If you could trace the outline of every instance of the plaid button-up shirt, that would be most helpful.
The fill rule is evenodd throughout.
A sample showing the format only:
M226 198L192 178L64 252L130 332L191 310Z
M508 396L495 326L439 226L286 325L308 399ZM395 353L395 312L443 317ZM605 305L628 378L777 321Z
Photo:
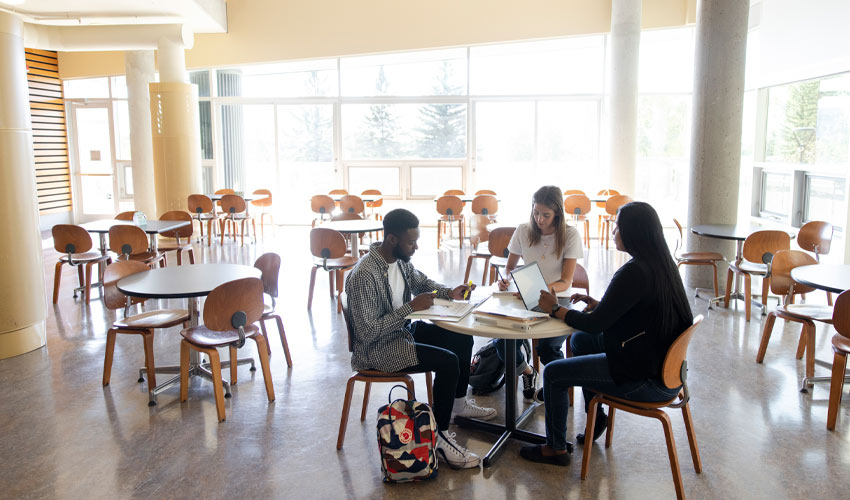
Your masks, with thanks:
M388 279L388 264L378 251L381 242L371 244L369 253L361 259L348 276L345 286L353 330L351 367L356 371L370 369L392 372L401 370L418 364L413 337L409 329L410 321L404 318L413 311L410 302L412 296L437 290L437 297L449 299L450 289L430 279L420 271L416 270L410 262L397 261L405 283L403 298L404 304L398 309L392 309L392 292Z

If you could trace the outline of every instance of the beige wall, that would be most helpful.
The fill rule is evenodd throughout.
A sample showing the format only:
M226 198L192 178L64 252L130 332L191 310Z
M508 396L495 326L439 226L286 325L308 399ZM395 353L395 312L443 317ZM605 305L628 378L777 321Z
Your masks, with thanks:
M331 57L345 55L409 50L607 32L610 28L610 0L443 0L420 2L392 0L229 0L227 4L228 16L228 34L196 34L194 48L187 52L186 62L189 68L211 67L275 61ZM77 52L60 54L60 77L67 78L124 74L123 52ZM677 26L693 21L694 0L644 0L642 26L646 28Z

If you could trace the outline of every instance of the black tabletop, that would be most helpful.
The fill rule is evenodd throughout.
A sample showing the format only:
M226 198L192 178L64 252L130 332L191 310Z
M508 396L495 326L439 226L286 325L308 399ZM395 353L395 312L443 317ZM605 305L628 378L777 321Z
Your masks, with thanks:
M170 221L148 220L145 225L138 226L148 234L157 234L161 232L169 231L175 229L191 224L191 221ZM117 225L134 225L133 221L127 221L111 219L103 219L81 224L81 226L89 232L96 233L108 233L111 227Z
M850 265L838 264L820 264L816 265L799 266L791 270L791 277L797 282L817 289L824 290L835 293L841 293L850 288Z
M691 228L692 233L703 236L721 239L743 241L751 234L757 231L776 229L785 231L782 229L774 228L747 223L740 224L708 224L696 225ZM793 238L793 234L789 233Z
M198 297L207 295L216 287L227 282L248 277L260 277L261 273L257 268L245 265L218 263L220 264L197 264L159 268L135 274L122 279L118 282L117 287L124 294L136 297L155 298L175 298Z

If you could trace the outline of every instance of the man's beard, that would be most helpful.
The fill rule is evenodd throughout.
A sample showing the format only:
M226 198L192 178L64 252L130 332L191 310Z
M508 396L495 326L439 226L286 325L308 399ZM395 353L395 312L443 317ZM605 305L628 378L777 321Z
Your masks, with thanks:
M404 255L400 252L398 247L394 247L392 253L395 258L404 262L409 262L411 257L407 255Z

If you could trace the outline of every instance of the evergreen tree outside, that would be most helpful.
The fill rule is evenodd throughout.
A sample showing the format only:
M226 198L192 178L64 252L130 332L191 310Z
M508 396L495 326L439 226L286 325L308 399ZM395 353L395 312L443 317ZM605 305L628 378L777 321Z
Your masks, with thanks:
M396 137L396 117L392 114L389 104L374 104L369 106L369 113L365 118L365 128L358 140L358 156L369 158L395 158L401 155L401 146ZM388 86L383 66L379 66L376 82L376 89L379 95L386 95Z
M785 161L804 164L809 163L815 163L815 153L818 107L820 80L797 83L790 87L789 97L785 107L785 118L781 134L783 139L780 148L780 153Z
M464 104L441 104L436 103L426 105L420 109L421 126L416 129L421 134L417 146L417 156L424 158L461 158L466 156L466 143L465 139L466 131L466 108ZM456 95L461 93L461 87L451 85L452 68L448 61L443 61L437 81L433 88L434 95Z
M295 139L297 144L295 160L299 161L318 162L331 162L333 157L332 146L332 139L333 119L326 106L315 105L298 106L298 119L301 124ZM320 77L318 71L312 71L305 84L308 95L318 95L325 83L324 78Z

